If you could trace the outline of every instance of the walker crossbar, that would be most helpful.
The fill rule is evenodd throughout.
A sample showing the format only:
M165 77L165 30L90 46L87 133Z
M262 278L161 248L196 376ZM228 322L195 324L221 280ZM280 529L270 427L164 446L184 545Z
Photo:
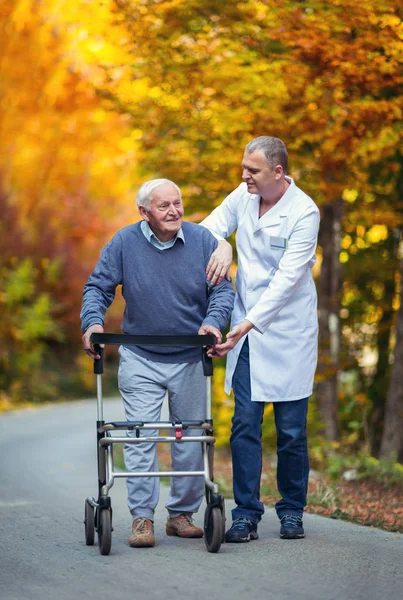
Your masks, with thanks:
M172 436L161 436L157 437L151 436L146 436L137 438L131 437L105 437L100 439L99 442L100 446L109 446L113 444L138 444L146 442L159 443L165 442L182 444L192 442L200 442L204 444L214 443L216 439L212 436L204 436L191 436L183 437L179 439Z
M92 333L90 339L91 343L96 344L135 345L180 346L209 346L214 345L215 341L214 335L139 335L120 334L98 333Z
M211 423L204 421L194 421L172 422L167 421L165 422L156 422L154 423L138 421L119 421L117 422L109 422L105 424L98 429L99 432L106 431L110 431L123 429L127 430L140 429L181 429L196 428L207 429L211 428Z

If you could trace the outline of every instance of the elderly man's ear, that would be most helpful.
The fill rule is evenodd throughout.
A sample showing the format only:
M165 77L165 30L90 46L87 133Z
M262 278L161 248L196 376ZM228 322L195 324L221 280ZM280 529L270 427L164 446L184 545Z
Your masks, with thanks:
M147 221L148 219L148 214L146 210L143 206L139 206L138 209L139 212L142 218Z

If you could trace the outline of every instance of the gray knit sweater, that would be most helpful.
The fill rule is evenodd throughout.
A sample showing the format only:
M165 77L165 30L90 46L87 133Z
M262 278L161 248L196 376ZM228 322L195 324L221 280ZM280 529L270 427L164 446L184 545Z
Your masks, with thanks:
M233 307L234 291L231 283L225 280L218 286L210 287L206 280L206 266L218 243L210 232L200 225L184 222L182 226L185 242L178 238L173 247L165 250L160 250L147 241L141 230L140 223L128 226L119 231L103 249L99 260L84 289L81 316L83 333L93 324L104 324L105 312L114 299L116 287L121 284L125 305L122 329L125 334L174 335L197 334L201 325L212 325L222 330L226 325ZM153 361L175 363L198 361L201 357L201 348L148 346L127 346L134 352Z

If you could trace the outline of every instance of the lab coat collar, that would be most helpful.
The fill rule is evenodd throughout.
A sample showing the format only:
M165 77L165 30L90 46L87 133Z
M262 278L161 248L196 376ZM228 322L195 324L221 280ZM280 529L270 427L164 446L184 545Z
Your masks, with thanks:
M294 195L296 186L292 178L286 176L285 178L290 184L287 190L277 203L259 219L258 216L259 210L260 196L256 195L254 196L256 205L256 210L255 214L256 216L255 231L259 230L265 227L268 227L280 224L283 218L288 217L292 204L292 199Z

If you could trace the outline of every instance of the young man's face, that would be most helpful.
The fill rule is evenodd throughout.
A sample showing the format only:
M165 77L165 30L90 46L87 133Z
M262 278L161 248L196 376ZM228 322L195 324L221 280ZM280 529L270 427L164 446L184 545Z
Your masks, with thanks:
M152 200L148 212L142 207L139 208L140 215L148 222L151 229L158 239L163 242L168 241L173 238L182 226L184 211L180 195L177 189L170 184L164 184L152 190Z
M252 153L245 153L242 162L242 178L247 184L249 193L264 196L265 192L269 192L272 188L276 186L282 175L283 171L282 167L278 164L273 170L268 163L262 152L257 151Z

